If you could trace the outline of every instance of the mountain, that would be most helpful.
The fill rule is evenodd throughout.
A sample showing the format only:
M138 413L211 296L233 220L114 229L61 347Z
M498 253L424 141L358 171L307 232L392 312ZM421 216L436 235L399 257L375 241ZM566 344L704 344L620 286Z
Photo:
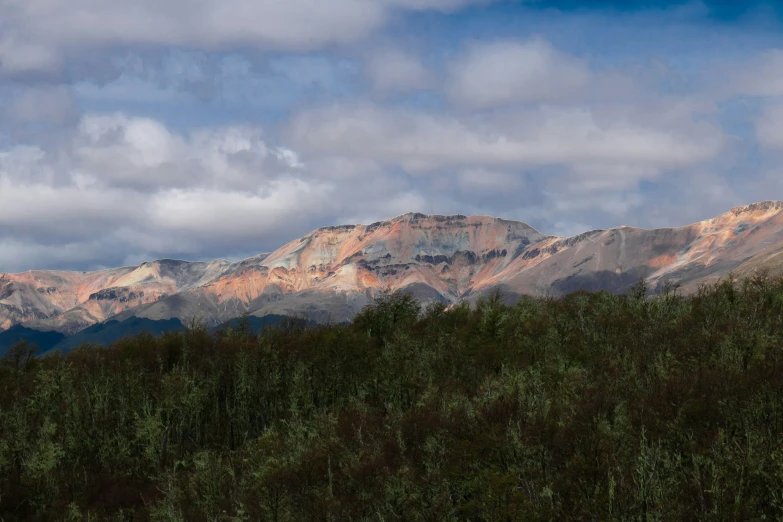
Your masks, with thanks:
M183 261L165 259L157 261L143 263L137 267L126 267L90 272L76 272L35 270L17 274L0 274L0 329L6 329L15 324L21 323L29 327L41 330L54 330L69 334L112 317L123 310L159 300L168 296L197 286L213 279L231 265L228 261L220 260L207 263L191 263Z
M175 318L164 320L154 320L137 317L131 317L121 321L113 319L93 325L67 337L54 331L45 333L60 335L61 339L49 347L39 344L39 353L56 350L67 352L84 344L108 346L125 337L134 336L142 332L147 332L153 335L159 335L165 332L175 332L185 330L185 325L179 320ZM250 331L258 333L265 327L281 323L287 317L276 315L268 315L263 317L247 317L246 324ZM215 332L230 328L236 329L241 327L242 319L234 317L234 319L213 327L209 330ZM4 353L2 341L4 331L0 336L0 354ZM37 339L30 339L29 343L35 343ZM15 326L11 330L19 327Z
M176 319L161 321L155 321L143 318L132 317L123 321L118 321L113 319L90 326L70 336L66 337L48 350L58 350L62 352L67 352L83 344L87 344L107 346L112 344L127 336L133 336L145 331L154 335L158 335L168 331L180 331L185 329L182 323ZM49 351L41 347L39 353Z
M18 325L0 333L0 356L4 355L12 346L21 341L25 341L38 347L37 353L42 354L54 351L67 352L85 344L103 346L108 346L126 337L137 335L142 332L147 332L153 335L159 335L165 332L175 332L185 330L185 327L179 319L157 320L136 317L132 317L121 321L113 319L95 324L67 337L63 333L52 331L41 331ZM262 317L235 318L211 328L210 331L215 332L242 328L244 324L251 332L259 333L266 327L282 323L288 317L279 315L267 315Z
M41 331L25 327L21 325L17 324L7 330L0 332L0 356L6 353L7 350L19 342L24 341L31 345L37 345L39 354L51 349L59 343L66 339L65 335L59 332L49 331Z
M485 216L442 216L411 213L368 225L346 225L321 228L274 251L233 263L223 260L200 264L166 259L137 266L90 272L32 271L19 274L0 274L0 328L21 324L30 329L58 331L68 335L111 318L121 323L134 317L154 321L202 319L212 327L247 313L254 317L300 315L312 320L340 322L349 319L383 289L410 291L423 302L437 300L448 304L473 299L489 290L500 289L509 301L524 293L560 295L579 289L623 292L643 276L655 290L667 280L678 282L685 293L695 291L700 283L710 282L732 271L741 276L768 267L773 275L783 274L783 201L767 201L735 208L719 216L679 228L643 229L623 226L605 230L593 230L567 239L543 234L524 223Z

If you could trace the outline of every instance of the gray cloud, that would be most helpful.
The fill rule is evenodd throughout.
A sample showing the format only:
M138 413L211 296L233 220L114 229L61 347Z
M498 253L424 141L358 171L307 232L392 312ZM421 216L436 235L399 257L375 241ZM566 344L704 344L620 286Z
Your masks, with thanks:
M356 41L383 25L395 9L450 11L472 3L487 3L492 0L334 0L327 2L320 0L228 0L217 2L202 0L139 0L132 2L117 0L42 0L38 2L0 3L0 69L0 73L15 74L39 71L56 71L63 65L64 55L85 50L127 45L186 47L211 50L248 46L264 49L311 50L333 43L340 44Z
M55 267L77 262L87 267L130 256L158 257L176 252L193 258L216 250L224 254L243 248L257 252L268 246L264 241L290 239L291 230L302 230L334 205L330 182L307 176L295 152L287 148L268 145L260 128L245 126L218 127L177 134L156 120L113 114L91 114L83 117L70 138L40 146L16 146L0 153L0 241L10 246L0 250L0 270L22 269L35 253L48 252L36 260ZM58 245L64 247L61 255L51 248ZM78 245L84 246L79 257Z
M385 109L368 104L333 106L302 112L292 122L286 136L291 145L304 154L320 155L331 154L360 158L371 158L396 164L413 173L457 166L528 166L564 165L596 177L601 169L616 165L626 166L629 176L643 177L661 169L686 166L710 160L717 156L722 146L722 131L717 125L694 121L690 113L651 113L619 107L609 108L578 107L522 109L461 119L440 114Z
M92 114L84 116L70 138L42 147L15 147L0 154L0 271L12 271L38 267L84 269L137 262L159 256L200 259L270 251L322 224L368 222L408 212L489 214L524 220L548 233L571 234L590 228L619 224L643 225L662 220L649 211L658 205L642 197L637 185L641 179L666 184L662 170L697 170L718 152L721 133L709 125L696 124L684 117L656 115L630 123L628 114L618 110L595 119L587 109L529 113L521 130L510 125L521 113L504 118L491 114L463 121L435 114L405 113L393 118L390 110L368 105L310 112L294 120L284 147L258 127L232 126L178 133L155 120L115 114ZM714 175L677 178L677 189L698 194L697 185L711 179L712 186L723 186ZM716 206L697 198L687 206L688 216ZM728 201L729 187L714 197ZM329 134L335 139L325 144L320 136ZM679 214L673 212L665 218L674 221ZM362 136L358 148L351 144Z
M783 103L767 103L764 107L756 123L756 134L760 145L768 149L783 151Z
M150 118L128 117L120 113L110 114L87 115L80 121L68 150L72 168L79 173L80 179L95 185L130 188L136 190L153 192L163 188L180 188L203 187L236 190L258 190L288 170L298 168L300 164L296 154L287 149L267 146L261 129L249 125L195 129L184 135L173 133L160 122Z
M78 113L70 89L65 86L59 85L27 88L14 97L6 107L5 115L16 123L55 123L59 124L76 120Z
M740 95L763 96L761 97L783 96L783 49L769 49L746 63L726 65L719 68L713 74L723 78L714 78L724 85L719 89L725 96Z
M365 70L372 83L374 88L380 91L405 91L423 88L433 85L436 79L427 71L419 59L414 55L398 49L387 48L376 51L366 56Z
M581 93L592 77L586 63L558 51L548 41L538 38L525 41L502 41L474 43L451 64L449 94L455 102L473 107L481 108L520 103L563 101Z
M671 73L646 67L593 70L588 62L566 54L540 39L469 45L455 55L440 79L413 54L393 46L365 55L364 71L378 91L398 94L422 88L438 89L450 105L437 109L368 101L332 102L310 99L276 130L246 123L181 130L154 118L118 113L89 113L50 136L34 135L25 146L5 147L0 158L0 271L58 267L85 269L131 263L162 256L195 259L251 254L273 249L319 225L370 222L407 212L488 214L523 220L546 232L564 235L622 223L639 226L677 226L721 212L739 202L765 198L778 172L773 169L750 189L726 175L739 154L719 123L720 110L713 95L698 91L661 95L659 81ZM220 9L197 1L181 14L179 1L155 4L76 1L67 5L52 1L46 5L63 16L58 29L44 9L37 15L25 2L13 16L0 7L0 70L10 74L59 68L70 52L110 45L193 46L209 50L243 45L269 49L310 49L360 38L402 9L456 9L469 0L396 0L363 2L356 13L341 13L357 0L278 2L260 19L255 10L273 5L262 1L230 14L224 10L245 4L232 0ZM71 88L42 86L12 97L0 116L19 122L69 122L75 110L72 93L102 106L177 103L198 90L235 107L303 103L292 91L312 85L333 97L347 91L345 77L354 74L354 64L312 55L266 58L262 66L286 81L275 84L257 74L261 61L243 54L231 57L176 51L168 58L135 51L113 65L117 76L107 83L85 81ZM767 54L746 66L748 77L731 91L776 96L775 53ZM756 125L757 140L768 151L783 148L780 108L768 100ZM319 8L337 11L318 20ZM287 27L286 19L306 13ZM752 78L766 78L767 84L754 84Z

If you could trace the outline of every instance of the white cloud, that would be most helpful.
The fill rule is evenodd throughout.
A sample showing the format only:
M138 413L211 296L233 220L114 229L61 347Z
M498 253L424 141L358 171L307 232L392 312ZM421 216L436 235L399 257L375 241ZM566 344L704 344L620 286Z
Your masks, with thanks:
M407 212L490 214L548 224L544 232L575 233L602 225L658 223L682 224L671 206L665 215L647 213L655 205L639 195L641 180L672 184L675 189L655 187L663 194L676 194L687 185L692 208L707 208L701 199L723 203L734 196L712 168L728 158L723 130L716 121L716 105L709 97L657 94L666 77L646 67L591 71L586 62L559 51L541 39L468 45L448 63L444 79L422 65L416 55L391 47L366 55L365 72L378 92L399 92L442 86L453 104L440 110L353 102L317 105L319 100L355 94L354 64L323 56L283 56L263 62L240 56L181 56L155 72L155 57L125 64L126 74L101 87L87 82L70 91L47 87L25 93L0 111L24 122L68 119L71 92L97 106L150 104L170 115L185 104L209 119L223 102L232 110L272 106L280 114L305 101L279 135L249 124L178 130L155 119L117 113L84 115L69 136L0 152L0 271L64 265L81 269L165 256L193 259L266 251L319 226L344 222L370 222ZM0 42L0 61L11 45L26 44L28 52L0 65L0 71L57 68L64 52L116 44L178 45L210 49L249 45L269 49L305 49L360 38L398 9L459 8L460 0L365 1L358 13L342 15L336 30L327 21L301 17L282 34L285 17L309 10L306 0L281 1L252 31L249 26L260 3L248 5L238 22L224 13L213 22L202 14L214 8L197 1L178 20L175 10L181 0L151 5L145 0L120 5L130 24L112 23L114 0L73 0L77 8L62 17L86 34L65 27L50 31L45 10L36 15L22 2L14 25L0 6L0 34L9 26L18 37ZM770 104L757 123L758 142L769 149L783 148L782 109ZM214 105L202 109L182 91L201 82L215 90ZM769 82L755 86L749 80L743 89L770 96L778 92L770 66L753 69ZM337 0L322 9L342 9L358 0ZM86 30L94 23L118 28ZM43 0L47 7L60 8L57 2ZM772 54L759 63L776 63ZM696 180L693 172L711 172ZM174 81L182 72L185 84Z
M569 213L580 212L584 214L588 211L592 211L599 210L604 213L611 215L616 219L626 216L632 211L642 206L643 201L641 196L637 193L628 193L616 192L606 194L598 200L591 198L580 198L577 192L571 195L573 197L563 197L555 198L552 205L553 209L557 215L565 215ZM619 226L626 223L617 222L614 226ZM557 226L562 226L562 222ZM582 228L583 232L587 228Z
M200 236L230 238L240 240L260 234L272 232L275 228L289 226L286 222L296 218L296 214L310 210L322 210L329 205L331 190L327 184L311 182L291 177L272 182L266 190L256 194L203 189L187 190L175 189L158 193L152 199L150 220L160 232L173 232L187 236Z
M764 106L761 114L756 123L756 132L757 138L761 146L768 149L779 150L783 150L783 103L771 103Z
M105 257L108 246L104 237L97 237L90 241L71 243L58 242L54 244L47 244L41 241L34 242L26 238L6 238L0 237L0 272L24 271L46 267L46 263L55 262L47 266L94 266L95 260Z
M384 49L369 55L366 60L366 72L372 82L375 89L382 91L407 91L426 87L432 83L433 79L416 56L399 50L391 49Z
M311 175L292 149L267 145L260 129L246 126L223 127L194 130L186 135L178 134L154 119L129 117L119 113L86 115L75 129L73 138L42 146L16 146L0 153L0 242L9 248L0 249L0 272L36 266L62 266L81 261L82 267L119 263L138 254L156 256L177 254L193 258L215 250L224 255L234 250L257 251L269 249L268 240L284 241L308 230L310 221L331 211L339 204L330 182ZM64 247L60 256L56 245Z
M304 167L304 164L300 162L299 158L296 152L292 150L285 147L278 147L277 150L273 151L276 157L285 165L291 168L295 169Z
M169 87L163 87L143 78L124 73L115 79L103 85L82 81L74 83L72 88L76 95L89 101L103 103L120 103L124 102L170 104L189 98L188 93Z
M57 123L63 123L73 120L78 116L70 90L64 86L49 86L47 87L29 87L13 98L5 111L12 121L19 123L34 123L38 122Z
M783 96L783 49L770 49L745 63L738 65L725 66L720 70L722 78L714 78L725 85L722 89L725 94L732 95L736 94L767 97L774 96Z
M25 238L46 242L56 241L66 243L76 238L87 239L102 230L107 230L133 217L136 212L144 211L144 198L137 194L113 189L79 189L75 187L55 187L45 183L29 182L21 182L3 173L0 177L0 207L3 211L0 215L0 237Z
M72 168L84 180L89 179L108 186L132 188L136 190L153 191L164 188L190 188L197 186L236 190L256 190L286 171L301 167L298 157L293 150L268 146L260 129L250 126L231 126L208 129L196 129L185 135L174 134L156 120L139 117L133 118L117 113L84 116L77 129L71 150Z
M0 21L0 32L6 35L0 38L0 73L23 73L55 70L62 66L62 59L55 47L44 42L27 40L26 37L3 31L3 25ZM12 8L5 3L6 8L0 5L0 19L9 14L2 11Z
M482 213L545 223L544 232L576 232L588 212L612 215L612 222L641 212L635 191L641 179L654 179L667 169L688 169L713 159L720 152L722 132L709 123L693 122L690 103L662 103L647 110L630 111L619 107L521 109L456 118L440 114L387 109L367 104L338 105L301 112L283 135L285 146L278 145L259 128L250 126L207 127L180 134L153 119L114 114L87 114L75 129L73 138L48 145L17 147L0 154L0 272L41 267L89 268L122 264L128 260L161 257L198 259L268 251L321 225L345 222L370 222L411 211L434 213ZM572 202L562 209L555 202Z
M523 180L521 175L513 175L509 173L495 170L490 170L483 168L469 168L460 172L457 179L457 183L463 194L474 197L483 194L496 195L500 192L507 191L518 191L524 184Z
M0 72L8 73L55 70L62 65L62 53L124 45L151 45L188 47L211 50L245 46L290 50L312 50L331 43L349 43L361 38L383 25L395 9L450 11L472 3L486 3L492 0L329 0L226 0L219 2L207 0L138 0L131 2L119 0L40 0L35 2L0 2Z
M360 202L354 207L345 209L345 213L339 216L339 223L354 224L361 223L368 224L398 216L413 211L432 212L433 207L430 198L414 190L396 192L386 197L379 197L371 202L367 201Z
M516 167L564 166L587 175L600 176L601 167L619 164L627 167L628 173L638 179L664 169L681 168L711 160L717 156L723 144L723 133L717 125L695 121L690 113L674 110L645 113L641 108L633 111L621 108L547 107L524 109L460 118L438 114L386 109L368 104L336 105L303 112L294 118L286 134L289 143L307 157L340 156L397 164L413 174L455 167Z
M449 95L454 102L476 108L493 107L518 103L551 102L567 100L579 94L588 84L592 76L586 63L560 52L543 39L535 38L527 41L499 41L473 44L451 64Z

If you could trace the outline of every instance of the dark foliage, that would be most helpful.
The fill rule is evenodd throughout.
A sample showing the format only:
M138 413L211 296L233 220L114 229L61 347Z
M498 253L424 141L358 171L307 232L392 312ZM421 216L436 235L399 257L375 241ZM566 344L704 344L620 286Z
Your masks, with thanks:
M67 354L37 358L24 342L13 347L0 361L0 520L271 520L275 521L606 520L780 520L783 508L783 280L768 280L763 274L740 283L727 279L684 299L668 286L659 296L647 297L643 282L624 295L580 291L559 299L525 297L511 308L497 295L450 309L435 303L421 313L410 295L386 294L348 325L311 326L293 318L255 334L247 323L213 333L195 324L185 331L125 338L106 349L83 346Z

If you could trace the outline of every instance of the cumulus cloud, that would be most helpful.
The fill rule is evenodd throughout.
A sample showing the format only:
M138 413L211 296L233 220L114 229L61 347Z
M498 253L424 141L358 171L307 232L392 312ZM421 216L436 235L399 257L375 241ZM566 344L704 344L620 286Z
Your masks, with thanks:
M386 109L368 104L338 105L301 112L292 122L286 134L288 141L302 153L316 156L332 154L379 161L399 165L411 173L419 173L458 166L493 167L530 167L559 165L600 177L600 168L618 164L629 166L628 175L640 177L669 168L684 167L713 159L721 150L723 135L719 126L706 122L698 122L688 113L663 114L659 112L645 114L640 110L630 111L622 108L548 107L521 109L477 117L458 118L441 114Z
M159 257L201 259L267 252L323 224L370 222L407 212L488 214L524 220L548 233L578 232L587 213L613 225L624 216L640 215L639 181L657 179L666 169L692 169L720 154L721 129L691 117L693 106L683 103L632 111L621 108L547 107L456 117L437 112L419 112L358 103L303 110L276 139L256 126L228 126L177 131L156 120L117 113L84 115L69 138L53 143L15 147L0 153L0 267L1 272L39 267L88 269Z
M196 129L185 135L174 134L161 123L150 118L130 117L117 113L84 116L76 130L71 151L74 166L83 177L90 177L95 183L151 191L163 188L186 188L196 186L204 186L242 190L251 190L262 186L288 169L300 165L296 152L286 149L267 146L261 129L250 126L232 126L209 129Z
M765 105L759 118L756 123L756 134L760 145L768 149L783 150L783 103L770 103Z
M724 66L720 72L722 76L721 81L724 85L721 90L727 95L731 96L735 94L767 97L778 96L783 96L783 49L769 49L745 63L738 65Z
M366 72L376 90L383 91L407 91L426 87L433 82L431 76L416 56L396 49L383 49L368 56L366 60Z
M6 35L0 38L0 72L10 74L37 73L43 71L51 71L59 69L63 63L58 51L51 45L41 42L26 40L26 38L17 34L2 31ZM0 6L0 16L4 17L10 13L2 13L3 10L12 8L6 3L6 7ZM0 29L4 29L3 25L0 21Z
M89 237L101 230L115 226L132 217L137 208L141 208L143 199L137 194L124 192L114 189L82 189L75 187L56 187L43 183L30 183L18 182L4 174L0 179L0 205L4 210L0 219L0 236L8 238L32 238L46 242L68 243L72 240Z
M111 247L107 242L107 237L95 237L91 240L64 244L60 242L49 244L40 240L34 242L27 239L0 237L0 271L23 271L42 268L57 268L72 267L79 270L88 265L97 269L110 267L93 263L98 259L106 259L106 253ZM116 266L125 266L121 259L117 259ZM43 264L41 260L50 260Z
M517 175L507 172L496 170L491 170L484 168L469 168L460 172L457 177L457 183L464 195L468 195L474 197L486 194L492 197L497 197L498 193L502 191L515 191L521 189L524 184L522 176Z
M334 0L327 2L320 0L227 0L219 2L204 0L139 0L132 2L117 0L44 0L36 2L0 2L0 72L8 74L57 70L63 63L63 53L125 45L174 46L213 50L247 46L269 49L296 50L311 50L333 43L347 43L357 40L383 25L395 10L429 10L450 11L472 3L487 3L492 0Z
M564 234L618 224L618 219L640 227L653 223L642 210L655 204L641 197L641 183L665 183L668 178L684 184L687 180L686 173L714 167L726 154L726 136L714 117L715 105L697 99L649 96L640 103L575 103L452 113L436 110L404 109L363 102L335 104L303 110L294 116L282 135L286 143L298 151L304 162L324 173L340 172L340 180L365 180L366 185L383 184L378 194L362 191L365 213L344 215L383 218L381 210L374 212L371 205L392 199L394 195L423 196L421 208L410 206L406 209L434 213L478 213L521 219L549 233ZM595 219L591 227L585 226L585 215Z
M37 128L39 123L62 123L54 133L26 135L26 145L0 144L0 272L38 267L88 269L162 257L201 259L269 251L321 225L371 222L407 212L485 214L523 220L547 233L566 234L622 223L640 226L681 225L692 217L706 218L744 200L765 199L774 173L752 190L740 191L724 175L741 154L728 146L730 130L712 91L678 76L679 69L649 65L592 67L592 62L569 54L541 38L496 40L458 45L441 70L425 65L409 47L376 47L378 40L366 40L370 52L298 53L358 41L404 10L454 10L483 0L305 0L124 2L113 0L45 0L0 6L0 75L42 73L72 66L76 53L113 53L111 75L65 75L79 83L65 87L0 80L0 90L23 85L0 103L0 118L13 127ZM779 51L770 51L733 69L730 95L783 96ZM756 138L765 151L783 149L782 108L767 99L756 125ZM121 112L89 112L74 123L75 99L83 106ZM365 73L374 92L368 91L357 75ZM296 51L263 55L250 49ZM187 121L214 122L204 127L190 127ZM393 94L394 104L385 104L380 94ZM275 123L262 129L253 119ZM677 206L660 204L679 196Z
M65 123L77 118L78 114L70 89L65 86L52 86L31 87L25 89L12 98L5 110L5 116L9 118L16 123Z
M557 50L548 42L540 38L524 41L499 41L474 43L451 64L449 94L450 98L457 103L479 108L492 107L517 103L550 102L566 100L573 97L586 87L592 76L586 63Z
M202 235L206 237L239 240L254 236L261 230L269 231L274 227L288 228L289 222L299 212L325 211L332 193L327 184L299 179L294 177L288 177L273 182L263 190L256 193L202 189L182 190L177 189L158 193L153 198L149 220L162 232L174 232L192 236Z
M256 252L268 249L270 240L283 242L306 230L311 222L335 206L330 182L309 176L294 150L267 144L261 129L248 126L217 127L180 134L153 119L127 116L117 113L84 115L70 138L42 146L15 146L0 153L0 241L9 248L0 248L0 271L28 268L32 256L46 252L47 256L36 259L35 266L67 266L80 260L81 268L116 263L135 255L159 256L177 254L190 257L241 250ZM62 255L57 253L57 246L63 246Z

